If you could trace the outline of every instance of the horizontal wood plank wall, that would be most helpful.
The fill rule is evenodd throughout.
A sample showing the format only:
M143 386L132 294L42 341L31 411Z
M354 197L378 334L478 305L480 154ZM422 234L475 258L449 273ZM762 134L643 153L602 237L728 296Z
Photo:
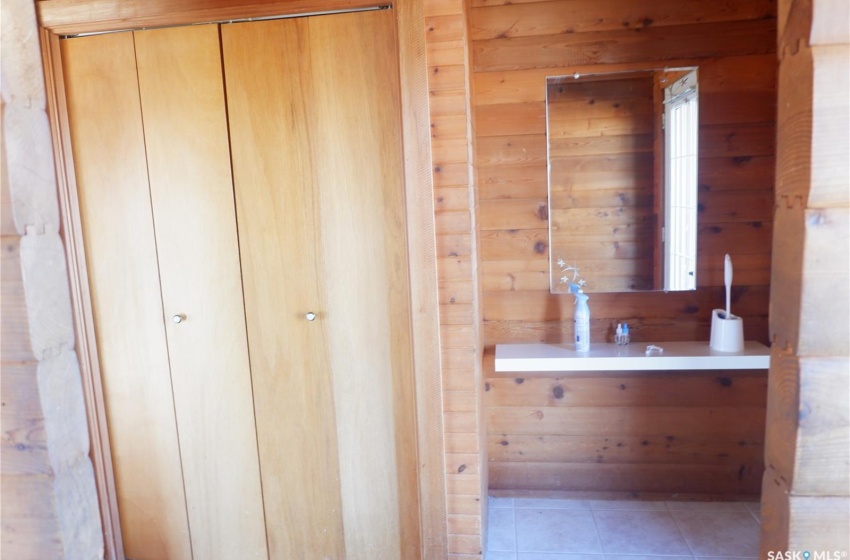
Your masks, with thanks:
M486 527L486 504L481 502L488 486L485 454L482 363L476 222L477 215L471 152L474 137L470 103L471 95L466 6L464 0L424 0L426 55L428 75L430 121L440 315L448 537L449 558L456 560L480 559L485 546L482 528Z
M653 262L657 216L655 209L653 159L655 140L654 82L652 72L636 74L626 73L618 79L600 80L591 76L585 81L577 81L571 76L547 80L549 177L551 185L549 215L551 236L552 288L558 292L568 292L568 285L560 280L563 275L558 261L580 265L582 278L588 281L589 291L609 292L653 289Z
M667 374L613 377L580 377L560 378L542 377L492 378L487 381L488 437L491 488L495 490L538 490L736 494L757 494L761 481L767 379L764 372L723 376L714 373L682 374L674 378Z
M730 252L736 268L732 308L745 319L747 338L767 342L773 204L776 59L775 55L776 9L772 0L734 0L730 2L655 0L638 4L619 0L558 0L546 1L472 0L471 21L474 105L476 127L484 341L488 353L497 342L561 342L571 339L572 300L549 293L545 86L546 76L637 70L658 67L699 66L700 89L698 289L692 292L595 294L590 298L592 341L611 341L616 322L629 321L633 341L709 340L711 309L723 303L723 256ZM602 453L602 464L535 461L525 465L560 465L537 478L505 459L511 446L502 446L500 437L557 436L544 421L524 420L543 433L521 433L511 425L499 426L500 417L547 416L550 407L520 405L517 385L494 379L491 360L485 360L485 374L492 386L486 397L490 424L491 488L563 488L574 483L587 490L604 490L616 485L631 491L649 491L663 484L678 491L707 493L758 492L753 482L762 466L759 452L765 403L754 396L746 407L666 403L659 408L625 402L621 420L635 425L624 444L647 439L650 445L630 445L631 452ZM747 434L715 432L708 441L696 422L683 422L675 435L658 428L694 414L711 424L714 417L745 412ZM706 449L715 448L715 463L723 453L728 463L692 465L675 446L645 453L667 435ZM581 445L592 447L611 432L588 431L561 435L586 438ZM543 445L535 451L538 459L556 460L565 447ZM587 423L612 411L590 403L586 403ZM727 377L723 372L707 372L698 377L704 385ZM615 387L599 390L610 399L620 390ZM735 379L727 394L739 392ZM632 383L648 383L652 376L645 377ZM602 166L600 174L617 172ZM581 386L586 381L572 380L572 386ZM571 468L582 475L566 476Z

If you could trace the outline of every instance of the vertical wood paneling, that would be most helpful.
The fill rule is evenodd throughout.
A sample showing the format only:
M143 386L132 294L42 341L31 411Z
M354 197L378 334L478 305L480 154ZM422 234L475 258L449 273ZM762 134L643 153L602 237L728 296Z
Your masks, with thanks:
M166 340L145 155L144 136L132 34L114 34L67 40L62 43L70 124L97 339L115 471L117 493L126 555L135 558L192 558ZM134 251L125 249L132 242Z
M485 344L531 341L560 342L571 339L571 301L548 293L548 275L549 239L539 235L551 221L568 219L539 205L546 195L546 157L536 146L545 146L546 132L539 124L545 117L546 76L645 70L665 66L698 66L703 128L700 139L698 290L680 295L657 293L591 294L592 341L610 341L617 322L629 322L633 340L708 340L710 310L722 301L722 258L730 252L736 267L737 305L745 320L747 338L766 342L772 223L773 132L775 128L775 6L770 2L747 0L724 4L652 1L635 8L617 0L571 2L568 13L560 1L527 3L482 0L473 4L471 15L474 103L478 119L478 163L482 204L479 215L485 231L481 258ZM653 158L628 162L614 155L598 158L582 153L582 179L571 186L574 205L601 205L623 189L646 194L616 205L624 219L634 219L638 198L652 196ZM587 231L573 248L588 263L604 254L648 258L653 248L643 251L628 239L618 239L616 252L605 248L590 228L599 221L597 215L574 209L568 220ZM630 470L624 457L616 476L634 476L634 491L653 477ZM719 492L736 484L732 474L711 475ZM584 110L584 128L600 109L599 103ZM503 470L497 480L509 488L513 471ZM615 151L625 147L616 145L604 129L600 137ZM677 465L678 457L659 455L660 464ZM622 272L606 259L608 273ZM728 441L731 456L738 456L733 440ZM485 359L485 371L492 376L491 363ZM616 227L618 218L609 217L609 227ZM573 126L564 138L579 134ZM489 443L490 453L502 452Z
M441 460L434 460L433 452L442 452L442 437L433 437L441 428L439 405L434 409L433 390L439 391L439 378L429 374L438 363L438 348L435 337L437 309L429 299L437 290L428 277L429 266L433 268L433 240L429 240L429 232L433 233L433 217L428 204L422 204L421 197L430 197L422 171L427 172L427 132L427 120L420 117L427 112L425 73L420 71L425 62L424 34L422 28L423 2L413 1L394 4L400 40L400 59L402 74L401 91L404 109L406 194L408 219L412 220L410 250L418 270L424 278L413 281L414 326L417 344L416 361L418 414L420 418L419 442L427 462L423 468L429 477L422 489L431 531L424 546L427 555L445 557L445 512ZM319 0L254 4L238 0L225 0L202 6L170 3L146 3L120 6L97 0L66 3L60 2L42 2L39 8L45 36L61 27L68 33L87 31L112 31L136 25L147 27L182 25L233 17L250 17L315 11L330 8L360 7L363 3L356 0L333 6ZM451 60L461 60L464 46L448 40L438 51L446 52ZM428 15L451 15L456 9L439 0ZM405 521L405 531L415 530ZM409 446L412 442L405 437L405 444Z
M220 52L218 26L208 25L134 32L138 74L163 303L166 319L181 313L187 317L181 324L165 321L193 553L196 558L267 558L266 540L243 302Z
M413 384L398 78L393 12L385 11L224 26L223 39L240 237L242 247L248 330L258 414L258 431L270 545L275 558L304 557L390 558L419 556L420 548ZM314 322L304 318L309 311L317 314ZM280 73L268 74L267 67L281 68Z
M329 361L333 376L346 550L350 559L417 557L420 549L415 446L412 440L414 430L408 268L406 245L396 42L392 11L381 11L310 19L310 49L315 83L321 85L310 102L315 111L313 152L323 164L318 168L319 202L322 212L323 282L327 309L325 332L331 352ZM345 84L345 94L325 86L336 81Z
M306 322L305 313L326 314L320 288L321 272L316 255L321 246L315 226L319 223L317 163L305 138L309 138L306 102L316 87L309 71L310 58L304 51L309 38L307 21L300 19L222 26L222 38L237 214L245 297L245 305L257 422L257 431L270 557L345 557L332 377L327 356L327 340L319 322Z

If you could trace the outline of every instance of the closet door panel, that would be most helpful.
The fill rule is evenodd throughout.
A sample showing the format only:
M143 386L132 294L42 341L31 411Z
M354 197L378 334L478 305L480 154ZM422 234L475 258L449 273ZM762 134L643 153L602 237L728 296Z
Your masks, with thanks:
M316 174L323 161L315 159L307 140L310 136L308 104L317 86L304 66L309 62L307 18L222 26L222 41L246 310L257 419L257 428L270 554L273 559L308 558L345 558L339 483L334 397L323 323L327 311L320 288L321 274L317 251L320 246ZM307 320L308 312L317 314L314 321Z
M325 324L334 389L346 548L349 559L416 558L419 548L413 382L404 206L398 66L392 10L310 18L310 53L312 79L318 86L311 104L315 117L312 134L314 157L325 163L317 168L320 195L323 269L321 276L328 308Z
M145 160L145 149L132 34L124 33L65 40L61 43L75 170L107 418L125 552L128 557L141 560L191 559L191 551L164 326L156 251Z
M220 51L217 24L134 32L151 193L176 414L193 551L195 559L267 559L266 540L244 311Z
M258 427L271 557L283 558L330 552L329 557L355 559L420 557L420 550L411 347L396 46L393 12L381 11L222 26L222 35L249 337L257 403ZM311 545L305 524L290 526L292 500L304 504L309 517L321 520L334 511L335 534ZM310 310L317 314L315 321L304 320Z

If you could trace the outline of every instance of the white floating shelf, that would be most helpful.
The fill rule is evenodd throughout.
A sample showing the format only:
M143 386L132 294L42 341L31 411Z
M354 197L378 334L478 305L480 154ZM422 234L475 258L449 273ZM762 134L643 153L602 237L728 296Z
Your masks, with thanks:
M577 353L572 345L530 344L496 344L495 372L531 372L685 370L728 369L768 369L770 359L770 348L758 342L746 341L742 353L725 353L712 350L707 342L632 343L624 346L608 343L593 343L589 352ZM653 350L650 356L645 353L648 344L663 347L663 354Z

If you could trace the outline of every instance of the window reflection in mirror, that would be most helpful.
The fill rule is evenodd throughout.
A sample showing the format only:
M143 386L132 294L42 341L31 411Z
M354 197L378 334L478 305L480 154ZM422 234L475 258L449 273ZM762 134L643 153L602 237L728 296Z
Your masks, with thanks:
M692 290L696 288L697 179L698 99L696 70L693 70L664 88L664 113L663 122L664 136L665 188L664 223L662 233L662 241L664 249L664 290Z
M548 77L546 96L549 185L550 282L552 292L566 292L574 276L573 267L578 268L587 292L612 292L695 289L696 279L698 87L696 68L660 69L624 73Z

